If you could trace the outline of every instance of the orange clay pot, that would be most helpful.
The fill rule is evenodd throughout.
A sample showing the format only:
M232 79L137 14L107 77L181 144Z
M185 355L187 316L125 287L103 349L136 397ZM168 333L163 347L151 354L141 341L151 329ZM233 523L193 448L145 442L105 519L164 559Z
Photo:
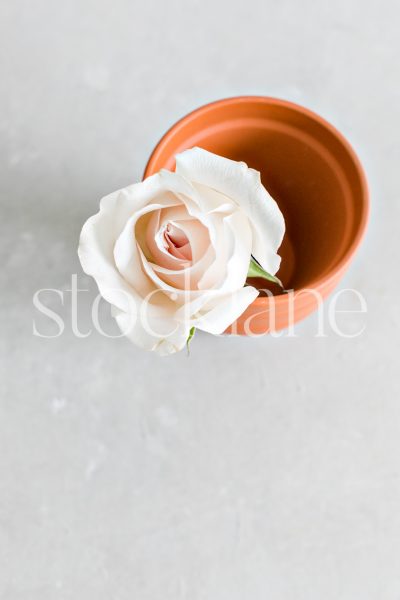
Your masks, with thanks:
M269 288L277 294L272 297L260 295L225 333L246 334L262 334L272 330L281 330L301 320L318 308L319 299L327 296L339 282L359 245L366 227L369 209L368 191L365 175L356 154L342 135L331 125L313 112L290 102L267 97L250 97L224 99L204 106L181 119L167 132L154 149L145 170L144 178L164 168L174 170L174 156L185 149L198 146L225 157L246 162L248 166L260 171L264 185L278 204L285 217L286 233L279 253L283 260L278 274L286 289L294 289L292 293L282 293L274 287ZM260 288L265 287L265 280L254 281Z

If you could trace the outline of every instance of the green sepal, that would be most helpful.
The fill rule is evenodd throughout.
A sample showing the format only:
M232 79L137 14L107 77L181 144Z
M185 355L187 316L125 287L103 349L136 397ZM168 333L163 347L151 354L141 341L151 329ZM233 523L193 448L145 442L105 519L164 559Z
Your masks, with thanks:
M252 256L251 259L248 272L247 277L257 277L265 279L279 285L283 290L283 285L279 278L275 276L270 274L261 267L255 259Z
M186 341L187 353L190 354L190 343L192 339L194 336L196 329L193 325L190 329L188 337Z

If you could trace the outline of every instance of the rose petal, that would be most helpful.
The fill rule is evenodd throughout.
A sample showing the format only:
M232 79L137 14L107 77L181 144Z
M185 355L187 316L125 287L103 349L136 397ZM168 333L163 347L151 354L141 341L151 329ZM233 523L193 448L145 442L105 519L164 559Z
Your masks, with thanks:
M214 262L204 274L199 283L199 288L204 290L217 288L223 293L231 292L239 288L244 286L247 277L249 260L251 253L252 235L248 220L242 212L238 210L232 214L226 216L215 220L214 226L217 233L217 237L215 243L216 253L216 257Z
M162 177L158 174L147 178L144 182L130 186L112 193L101 199L99 212L87 220L82 229L78 251L79 258L84 271L95 279L101 294L107 301L128 313L132 308L132 303L139 301L139 295L120 274L115 267L114 252L114 246L117 239L126 225L127 220L137 211L143 209L152 199L157 198L159 205L164 207L176 204L179 200L166 189Z
M189 314L193 326L201 330L214 334L220 334L240 316L259 294L259 290L251 286L246 286L230 294L222 295L218 290L213 290L206 292L201 296L192 300L180 308L176 313L175 317L186 322Z
M166 283L173 287L171 288L185 290L189 285L192 290L199 290L199 282L214 260L215 256L215 249L210 245L205 254L196 263L192 263L185 268L180 270L172 269L168 269L153 263L150 265L155 273Z
M166 314L153 312L149 310L145 317L139 312L136 319L129 314L114 308L113 315L123 334L127 336L129 340L138 346L148 351L153 351L162 356L175 353L179 351L185 346L190 330L190 325L177 322L173 317L173 310Z
M139 299L135 290L125 281L116 268L113 254L115 230L116 230L114 214L110 209L112 204L117 203L119 191L107 197L106 201L102 204L99 212L87 220L82 229L78 253L83 270L89 275L94 277L101 294L108 302L122 310L129 312Z
M248 168L246 164L234 161L218 156L200 148L193 148L176 156L176 171L187 179L212 188L232 199L245 211L252 225L253 233L253 242L252 253L265 270L274 275L279 268L280 258L276 253L282 241L285 229L283 216L277 204L263 186L258 172Z

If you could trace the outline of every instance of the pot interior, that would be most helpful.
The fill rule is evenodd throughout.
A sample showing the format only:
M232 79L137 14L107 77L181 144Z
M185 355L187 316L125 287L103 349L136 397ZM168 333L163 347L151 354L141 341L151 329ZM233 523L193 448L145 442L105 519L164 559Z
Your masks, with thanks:
M223 156L246 162L249 166L260 171L263 184L277 202L285 217L286 229L285 237L279 253L282 259L279 275L287 289L297 289L308 287L317 279L329 274L346 253L360 226L363 208L362 185L357 167L348 148L331 128L310 113L298 111L290 105L275 105L272 100L265 102L238 99L237 104L231 102L224 106L223 102L208 106L204 112L194 113L167 134L150 162L151 170L146 175L163 167L174 168L174 154L196 145ZM265 282L259 280L260 286L264 288Z

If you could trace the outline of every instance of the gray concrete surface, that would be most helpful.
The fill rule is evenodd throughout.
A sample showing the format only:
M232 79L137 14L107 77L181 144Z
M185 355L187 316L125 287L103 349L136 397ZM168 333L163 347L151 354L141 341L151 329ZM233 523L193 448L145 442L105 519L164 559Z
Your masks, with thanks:
M0 514L0 599L8 600L400 600L400 473L399 296L400 150L399 5L396 1L336 0L331 2L252 0L241 3L218 0L154 2L70 0L66 2L5 0L0 3L1 41L0 150L1 229ZM104 194L139 179L149 153L164 130L186 112L207 101L241 93L274 95L296 101L322 114L346 134L356 148L368 172L372 194L372 214L367 238L341 286L358 288L368 302L368 315L343 316L346 332L365 324L364 334L352 340L334 335L315 339L317 320L314 315L297 328L298 338L226 339L198 334L190 355L163 359L142 352L121 339L106 339L96 333L79 340L71 330L70 274L78 272L81 289L80 328L86 330L96 287L81 272L75 251L80 228ZM51 306L67 321L62 336L49 340L32 335L33 318L40 331L55 332L33 307L32 296L39 287L64 290L64 301L52 294ZM106 306L102 307L102 324L109 333L116 331Z

